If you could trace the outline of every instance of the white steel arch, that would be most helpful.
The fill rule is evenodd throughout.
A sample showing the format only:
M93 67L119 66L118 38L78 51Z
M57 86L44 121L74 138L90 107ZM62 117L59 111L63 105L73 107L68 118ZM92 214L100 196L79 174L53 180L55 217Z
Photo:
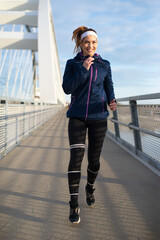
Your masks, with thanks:
M0 49L21 49L32 50L33 52L38 51L39 78L40 101L57 104L58 103L65 104L65 96L62 89L62 80L60 70L58 54L55 34L50 1L48 0L0 0L0 24L5 26L6 25L25 25L29 31L23 31L23 29L20 31L3 31L3 27L1 27L0 36ZM36 32L30 31L31 27L37 27L38 29Z

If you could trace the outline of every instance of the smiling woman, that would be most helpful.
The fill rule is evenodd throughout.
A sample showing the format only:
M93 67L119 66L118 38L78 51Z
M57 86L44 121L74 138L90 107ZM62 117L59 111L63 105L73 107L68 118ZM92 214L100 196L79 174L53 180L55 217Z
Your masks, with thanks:
M84 57L85 56L90 55L88 56L93 56L97 48L97 40L96 36L90 35L89 35L84 38L86 39L83 39L81 44L81 48L83 52Z
M91 55L89 56L93 56L96 50L98 42L97 40L98 40L97 34L95 30L91 28L88 28L84 26L82 26L78 28L73 32L72 40L75 40L75 44L76 44L74 51L77 52L82 51L86 48L84 47L89 47L90 42L93 41L96 46L95 51L91 53L90 54L87 52L83 53L84 56ZM88 37L91 37L92 35L92 39L88 39Z
M88 158L87 179L87 183L85 188L86 196L86 202L88 206L93 206L95 202L94 194L93 193L95 189L94 184L100 168L100 156L106 132L107 124L106 120L109 114L107 107L107 103L113 112L116 108L116 104L111 73L110 63L106 60L102 59L99 55L95 53L98 43L98 38L95 30L83 26L76 29L73 33L72 40L75 40L75 52L78 52L74 59L69 59L67 62L63 79L63 89L66 94L71 94L71 103L66 116L70 118L68 127L70 150L70 160L68 168L68 179L70 195L70 211L69 220L73 223L80 223L78 200L80 177L81 179L81 166L85 150L85 145L87 129L88 129Z

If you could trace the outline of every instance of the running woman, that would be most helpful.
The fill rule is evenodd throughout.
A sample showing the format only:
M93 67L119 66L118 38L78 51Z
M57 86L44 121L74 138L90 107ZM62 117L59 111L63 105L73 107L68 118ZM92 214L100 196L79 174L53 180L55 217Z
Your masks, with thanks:
M69 118L68 131L70 150L70 159L68 169L68 180L70 196L70 209L69 220L73 223L80 223L80 218L79 214L80 210L78 203L79 186L81 175L81 166L85 150L86 133L88 128L88 158L87 179L87 183L85 187L86 197L86 202L89 206L93 206L95 203L94 190L95 192L94 184L100 168L100 155L106 132L107 126L107 118L109 114L107 108L107 104L112 111L116 111L116 103L112 79L110 64L107 60L102 59L96 52L98 41L96 30L82 26L73 31L72 41L73 39L75 42L75 51L77 54L74 58L67 61L62 84L63 89L66 94L71 94L71 102L66 116Z

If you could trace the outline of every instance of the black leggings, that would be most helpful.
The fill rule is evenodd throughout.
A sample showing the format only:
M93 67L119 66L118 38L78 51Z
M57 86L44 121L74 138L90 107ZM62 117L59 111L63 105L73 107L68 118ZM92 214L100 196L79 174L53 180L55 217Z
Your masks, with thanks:
M92 188L97 177L100 166L100 156L103 143L106 132L107 124L107 120L90 121L86 122L82 120L75 118L70 118L69 120L68 129L70 148L70 160L68 168L68 178L69 188L71 199L71 205L77 205L78 203L78 198L79 186L81 175L81 166L85 150L85 144L87 128L88 128L88 157L87 180L87 186Z

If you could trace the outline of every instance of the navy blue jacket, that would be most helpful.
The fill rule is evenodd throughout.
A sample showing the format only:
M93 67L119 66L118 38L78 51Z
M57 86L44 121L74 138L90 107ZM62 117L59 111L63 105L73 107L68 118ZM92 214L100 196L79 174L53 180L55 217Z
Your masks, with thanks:
M67 112L67 117L72 118L78 118L82 119L86 121L100 120L108 117L109 113L107 109L107 105L115 98L112 79L111 72L110 64L107 60L103 60L98 54L93 55L94 61L94 65L93 63L88 71L83 65L84 60L90 56L84 57L82 53L78 53L74 59L69 59L66 64L66 66L63 78L63 82L62 86L65 93L67 94L71 94L71 102L69 108Z

